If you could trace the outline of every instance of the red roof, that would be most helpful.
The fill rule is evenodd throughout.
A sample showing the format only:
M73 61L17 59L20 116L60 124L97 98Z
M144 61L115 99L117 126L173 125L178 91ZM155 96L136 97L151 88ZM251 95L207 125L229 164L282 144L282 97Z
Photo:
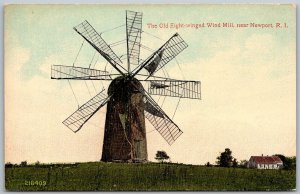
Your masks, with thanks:
M258 164L273 164L282 163L281 159L277 156L251 156L250 160L252 159L254 161Z

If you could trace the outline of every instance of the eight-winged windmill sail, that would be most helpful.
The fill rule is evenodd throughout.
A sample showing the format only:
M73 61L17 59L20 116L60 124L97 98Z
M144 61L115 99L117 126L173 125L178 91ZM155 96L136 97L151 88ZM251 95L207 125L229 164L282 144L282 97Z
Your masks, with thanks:
M51 69L51 79L100 80L107 80L111 81L106 96L104 89L80 107L62 123L75 132L78 132L87 121L103 106L107 105L104 138L101 161L147 161L147 146L145 120L146 117L153 126L170 145L182 134L181 130L161 108L150 95L155 95L195 99L201 99L200 85L200 81L195 81L177 80L153 75L160 70L187 47L186 43L177 32L163 45L144 60L140 59L141 40L142 28L142 12L126 11L127 68L122 67L125 62L113 51L111 47L93 27L86 20L73 29L86 40L118 73L118 78L108 72L96 69L58 65L53 65ZM144 80L138 80L135 76L145 76L139 73L144 70L149 73ZM147 92L141 83L142 81L149 85Z

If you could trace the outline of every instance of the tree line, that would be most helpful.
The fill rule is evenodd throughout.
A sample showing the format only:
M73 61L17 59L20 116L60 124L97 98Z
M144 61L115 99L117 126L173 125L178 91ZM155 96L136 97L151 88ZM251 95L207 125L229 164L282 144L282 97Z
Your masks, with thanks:
M221 152L219 156L217 156L216 160L217 158L216 164L218 165L214 165L209 162L208 162L204 165L208 167L214 166L225 167L229 167L238 168L236 167L243 168L247 168L248 162L247 160L241 160L239 163L236 158L232 156L232 152L229 148L225 148L224 152ZM296 170L296 156L290 157L285 156L281 154L275 154L275 156L277 156L282 160L283 164L283 169L288 170ZM157 161L162 163L166 161L171 162L170 158L166 152L164 151L157 151L155 158ZM14 167L23 167L28 165L27 161L23 161L19 164L13 164L9 162L5 164L6 169L7 168ZM44 166L38 160L36 163L29 165L32 166ZM59 165L57 164L49 164L52 165ZM75 165L78 164L79 163L75 163ZM74 164L68 164L70 165L74 165Z
M238 163L237 159L232 156L232 151L228 148L227 147L223 153L222 151L218 157L217 155L217 160L216 162L217 166L224 167L231 167L235 168L238 167L242 168L246 168L248 164L248 161L246 160L242 160L239 162ZM296 156L288 157L281 154L276 154L273 156L277 156L282 160L283 164L283 169L288 170L296 170ZM206 166L213 166L208 162L207 161Z

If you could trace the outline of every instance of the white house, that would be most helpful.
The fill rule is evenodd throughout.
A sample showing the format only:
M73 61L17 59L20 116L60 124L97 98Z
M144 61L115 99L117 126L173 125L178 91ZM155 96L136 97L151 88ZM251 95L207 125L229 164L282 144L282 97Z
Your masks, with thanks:
M283 167L283 163L279 157L277 156L251 156L251 157L248 163L247 167L249 168L266 169L279 169Z

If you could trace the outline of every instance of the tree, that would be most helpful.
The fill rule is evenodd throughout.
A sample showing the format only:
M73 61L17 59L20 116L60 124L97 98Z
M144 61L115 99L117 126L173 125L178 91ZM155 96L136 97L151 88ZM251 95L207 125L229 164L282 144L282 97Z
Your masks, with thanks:
M296 168L296 159L295 155L294 157L287 157L281 154L275 154L275 156L277 156L282 160L283 164L283 169L288 170L295 170Z
M232 167L236 168L237 166L238 168L238 163L236 158L234 158L232 162Z
M171 159L170 158L165 151L157 151L155 159L159 161L159 162L163 162L165 160Z
M20 166L25 167L23 166L27 166L27 161L22 161L20 164Z
M211 162L207 162L205 165L205 166L209 167L213 166L209 163Z
M38 162L37 160L35 163L35 166L39 166L40 164L39 160Z
M296 160L296 156L291 156L293 157L288 157L290 161L290 169L292 170L296 170L296 165L297 161Z
M13 166L13 164L9 162L7 163L5 163L5 168L12 168Z
M239 167L243 168L247 168L248 162L247 160L241 160L240 163Z
M228 148L226 148L224 152L222 152L220 156L217 157L217 161L216 162L219 166L224 167L231 167L233 163L232 151Z

